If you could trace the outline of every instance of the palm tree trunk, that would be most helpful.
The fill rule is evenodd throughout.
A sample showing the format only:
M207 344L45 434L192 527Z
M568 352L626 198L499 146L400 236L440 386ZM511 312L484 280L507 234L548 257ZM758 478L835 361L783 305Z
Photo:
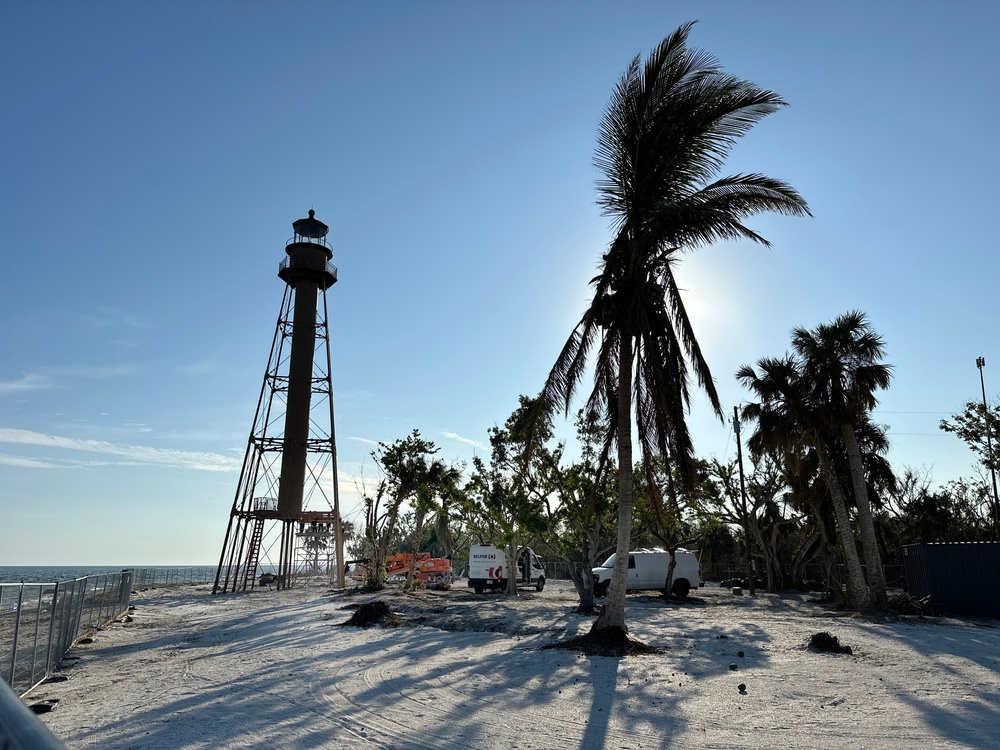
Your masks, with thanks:
M407 585L407 589L412 589L417 567L417 559L419 552L419 548L423 532L423 524L425 515L425 511L421 508L417 508L415 514L415 526L411 542L411 555L408 568L406 581Z
M817 449L822 473L831 497L838 531L844 556L851 598L851 604L863 612L869 612L872 608L871 598L864 578L858 553L843 494L838 479L832 470L830 460L823 446L818 444Z
M880 556L871 507L866 484L860 450L854 430L850 424L844 423L841 427L849 461L858 516L860 534L867 572L867 578L874 606L880 610L887 610L888 604L885 578Z
M435 515L435 531L438 539L443 549L444 557L451 559L453 554L453 538L449 524L449 508L446 500L442 498L442 503Z
M813 512L817 520L817 529L798 549L792 562L791 571L792 586L802 585L808 580L806 567L817 554L817 547L821 550L824 542L823 528L818 508Z
M629 335L621 333L617 400L618 416L617 434L619 475L618 480L619 507L618 512L618 530L616 550L617 557L610 581L610 587L600 614L592 628L593 633L614 628L627 633L625 618L625 597L627 586L628 557L630 542L633 507L633 484L631 404L632 396L632 340Z

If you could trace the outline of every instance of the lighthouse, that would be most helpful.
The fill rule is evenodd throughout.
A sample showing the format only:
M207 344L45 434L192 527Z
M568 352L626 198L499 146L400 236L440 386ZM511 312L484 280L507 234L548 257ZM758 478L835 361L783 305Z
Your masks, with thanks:
M292 222L293 237L287 241L277 272L285 287L271 348L223 544L213 593L245 591L260 585L292 586L298 574L320 575L325 570L339 587L344 585L343 529L340 516L327 292L337 281L337 268L332 264L333 252L327 240L329 228L310 210L307 217Z

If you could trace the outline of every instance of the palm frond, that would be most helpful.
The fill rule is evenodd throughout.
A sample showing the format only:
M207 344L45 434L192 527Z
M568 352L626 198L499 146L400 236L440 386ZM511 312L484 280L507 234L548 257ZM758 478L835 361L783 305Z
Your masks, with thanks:
M664 289L665 303L669 309L669 319L676 335L683 347L699 385L708 396L714 410L719 418L723 418L721 402L707 362L697 341L690 318L687 313L675 278L667 265L661 277L661 283Z

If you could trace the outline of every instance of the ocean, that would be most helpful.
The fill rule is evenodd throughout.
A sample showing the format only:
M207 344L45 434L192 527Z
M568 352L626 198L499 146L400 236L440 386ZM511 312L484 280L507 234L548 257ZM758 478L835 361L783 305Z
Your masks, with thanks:
M145 566L123 565L121 566L0 566L0 583L52 583L60 581L67 581L86 576L120 572L127 568L144 571L144 579L150 579L154 582L189 581L203 581L214 580L216 565L190 566Z

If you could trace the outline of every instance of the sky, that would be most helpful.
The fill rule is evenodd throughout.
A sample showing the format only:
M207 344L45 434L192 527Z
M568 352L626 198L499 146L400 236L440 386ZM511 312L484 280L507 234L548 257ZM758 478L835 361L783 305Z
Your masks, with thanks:
M722 173L759 172L788 181L809 201L813 219L760 215L746 222L773 244L723 243L687 254L675 273L727 414L750 397L733 378L737 367L786 352L792 327L814 327L850 310L862 310L884 339L894 378L874 415L889 431L893 467L921 469L936 485L976 474L974 454L937 424L982 397L978 356L990 401L1000 393L1000 356L995 335L995 233L1000 6L979 2L764 2L749 3L433 2L1 3L0 11L0 241L6 268L0 276L0 565L203 564L218 560L285 284L275 275L294 221L312 209L327 225L340 280L329 292L340 492L346 517L358 520L358 478L377 476L369 451L417 429L455 463L486 453L487 431L515 410L519 394L535 394L591 296L588 283L610 238L610 221L596 205L594 149L598 124L616 81L634 55L646 54L680 24L697 19L689 44L712 52L727 71L780 93L790 106L760 122L733 150ZM699 456L734 459L734 431L697 395L688 414Z

